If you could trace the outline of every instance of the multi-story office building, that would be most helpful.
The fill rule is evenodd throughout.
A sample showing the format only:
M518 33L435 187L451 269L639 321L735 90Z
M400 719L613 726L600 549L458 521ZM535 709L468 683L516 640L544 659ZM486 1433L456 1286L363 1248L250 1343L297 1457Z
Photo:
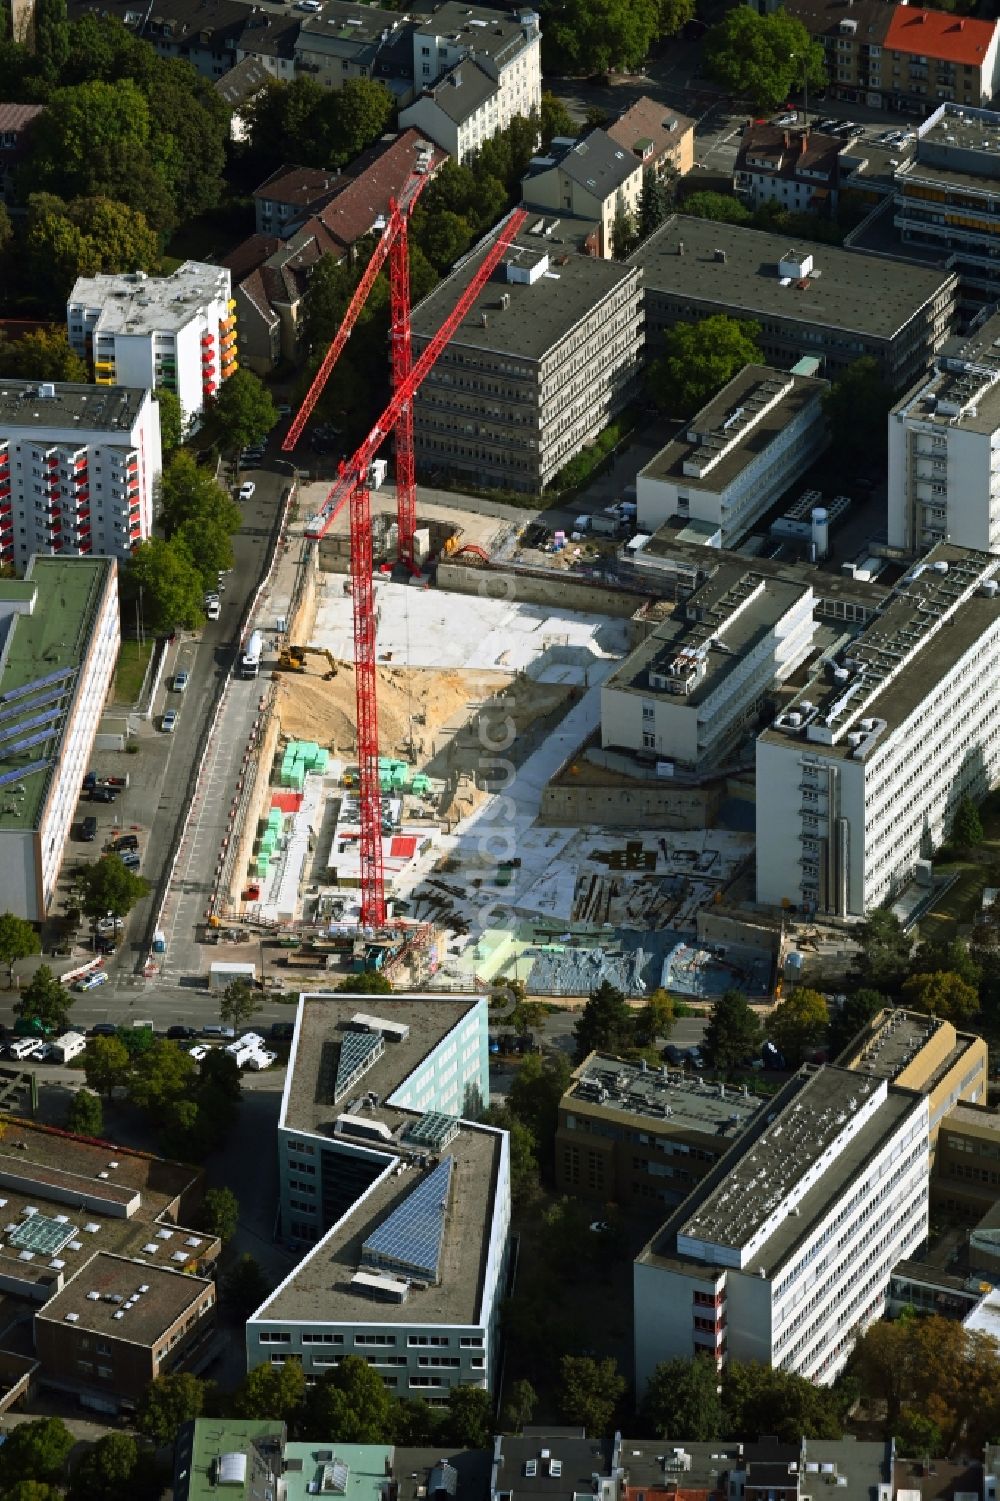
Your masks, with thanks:
M985 552L1000 552L1000 348L1000 315L993 315L964 341L948 343L932 372L896 404L889 416L888 505L888 539L891 545L916 555L945 538L958 545Z
M818 459L830 441L821 400L830 388L828 382L759 365L746 366L637 474L637 518L640 531L652 532L674 516L704 522L719 529L722 547L735 546L770 506Z
M541 106L540 25L538 13L526 7L515 14L447 0L426 16L417 16L412 27L412 79L419 96L398 115L400 128L414 126L458 161L474 154L495 132L506 128L515 116L528 116Z
M647 340L654 357L663 330L678 322L696 322L717 312L759 324L758 343L767 362L788 369L806 354L823 360L823 374L836 375L862 355L876 358L888 382L897 389L919 376L950 332L955 314L957 279L955 272L922 268L834 247L790 248L787 240L760 230L675 214L638 248L626 264L642 267Z
M33 557L22 581L0 580L0 842L0 907L37 923L44 919L51 901L96 733L114 671L120 644L117 569L113 558L70 558Z
M883 1314L892 1266L913 1252L928 1233L928 1110L926 1097L888 1084L886 1080L829 1066L817 1068L806 1065L788 1083L641 1252L634 1266L635 1388L642 1393L658 1361L701 1354L717 1362L758 1360L828 1385L847 1362L857 1334Z
M601 691L601 741L603 748L624 749L647 761L669 762L693 771L723 764L757 724L767 692L797 669L813 648L815 596L807 584L764 577L736 561L726 560L717 572L652 632L605 682Z
M909 881L919 866L943 840L962 796L981 797L1000 776L1000 599L996 577L1000 559L940 543L900 581L879 613L858 638L827 659L756 742L757 898L762 902L859 917L882 904Z
M762 1106L741 1088L709 1083L677 1071L642 1068L601 1053L593 1053L574 1071L573 1080L560 1102L555 1143L556 1191L598 1203L615 1203L630 1210L646 1210L678 1205L747 1127Z
M230 270L189 260L166 278L150 278L144 272L77 278L67 305L69 342L76 352L89 360L97 385L124 385L171 389L178 395L185 420L200 416L205 404L237 367L235 303L231 300Z
M1000 294L1000 123L1000 112L943 102L918 128L914 151L894 172L893 223L906 246L937 254L959 273L963 300L971 304L996 301Z
M552 236L524 234L517 237L418 391L415 401L415 449L420 471L429 478L442 473L480 487L502 487L538 495L564 465L622 409L638 389L643 341L639 269L567 251ZM439 327L473 274L484 251L469 257L413 311L414 358Z
M454 1384L490 1387L496 1373L498 1318L506 1265L511 1200L507 1133L461 1120L489 1099L486 1001L429 1001L426 997L302 996L278 1125L282 1230L292 1245L310 1247L305 1257L247 1323L248 1366L300 1358L310 1381L351 1352L369 1360L396 1394L443 1404Z
M162 469L159 406L148 389L63 383L42 383L6 378L0 381L0 559L23 571L33 554L52 552L63 556L101 554L124 558L151 533L155 488Z
M839 138L805 128L791 128L750 121L744 129L734 166L733 190L754 208L774 202L789 211L827 213L836 212L841 178L840 159L845 143Z
M594 225L592 248L595 254L610 258L615 254L614 231L616 219L622 214L631 226L638 211L643 181L642 159L612 139L609 132L595 128L577 141L554 141L546 154L535 158L522 182L522 203L530 209L585 221Z

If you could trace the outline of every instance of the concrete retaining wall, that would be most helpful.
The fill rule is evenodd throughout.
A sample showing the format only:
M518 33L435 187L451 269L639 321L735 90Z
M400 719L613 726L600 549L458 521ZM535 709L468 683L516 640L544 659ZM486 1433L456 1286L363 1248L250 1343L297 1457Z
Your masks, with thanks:
M227 906L236 906L248 878L248 868L265 802L270 790L270 780L280 728L277 712L272 709L256 753L256 765L254 778L247 802L247 814L238 833L235 855L228 873L228 884L222 895Z
M626 787L574 785L570 783L555 785L551 783L543 790L539 815L541 824L569 826L594 823L621 828L656 828L682 830L703 828L716 812L719 802L718 791L714 788L677 789L661 785L631 789Z
M486 597L625 618L631 617L641 604L648 602L648 596L609 589L586 581L577 582L555 573L551 577L521 574L442 561L437 568L436 582L438 588L453 592Z
M751 918L735 915L709 906L699 910L697 917L697 935L700 943L730 944L759 949L774 956L778 954L780 943L780 928L763 921L756 922Z

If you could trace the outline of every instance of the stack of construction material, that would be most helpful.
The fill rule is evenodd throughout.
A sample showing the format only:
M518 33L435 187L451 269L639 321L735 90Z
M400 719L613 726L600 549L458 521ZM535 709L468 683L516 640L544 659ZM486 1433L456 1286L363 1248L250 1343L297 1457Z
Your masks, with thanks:
M314 742L292 740L287 744L283 757L280 775L280 784L285 787L291 787L298 791L303 789L306 774L312 772L325 776L328 768L329 752Z
M405 790L408 785L411 772L409 767L405 761L384 757L379 757L379 769L380 787L383 792Z
M259 879L266 876L270 867L270 862L280 846L283 828L283 816L280 809L272 808L269 813L264 833L261 839L256 859L256 873Z

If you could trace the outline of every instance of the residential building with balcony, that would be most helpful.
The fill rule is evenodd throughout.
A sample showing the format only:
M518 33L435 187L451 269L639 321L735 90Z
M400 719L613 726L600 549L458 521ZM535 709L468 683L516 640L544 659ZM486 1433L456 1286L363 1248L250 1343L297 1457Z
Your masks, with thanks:
M601 692L601 746L607 750L626 751L637 758L666 767L698 771L721 766L733 758L757 724L768 693L801 665L813 648L815 599L808 584L763 577L738 561L725 560L714 575L651 632L603 684Z
M822 134L808 128L797 129L750 121L744 128L734 165L733 190L754 208L774 202L790 212L836 213L841 179L840 158L845 145L838 137Z
M0 559L23 571L34 554L127 556L151 533L155 491L162 469L159 407L149 390L112 385L99 387L69 383L42 383L6 378L0 381Z
M981 797L1000 779L1000 558L940 542L900 580L877 615L857 637L823 659L813 676L758 738L756 758L757 900L768 905L860 917L889 900L910 881L945 837L962 796Z
M1000 79L1000 59L998 55L999 32L996 20L983 20L905 4L894 5L883 48L881 64L881 87L886 107L923 112L944 100L975 107L990 103Z
M405 14L347 0L325 0L320 11L302 16L295 47L295 61L298 74L310 75L325 88L341 89L348 81L364 78L373 79L381 74L383 62L396 50L409 62L412 24ZM413 92L411 79L406 77L394 92L402 95L396 102L408 104ZM392 88L392 77L381 79Z
M888 418L888 538L890 545L917 557L943 539L978 551L1000 553L1000 348L1000 315L993 314L963 341L953 340L943 349L933 371L894 406Z
M812 38L823 47L831 93L850 102L864 102L876 108L882 106L885 39L895 8L884 0L853 0L848 8L839 0L746 0L761 15L780 9L786 10L804 25Z
M720 1371L728 1361L760 1361L828 1386L844 1367L858 1334L884 1314L891 1270L926 1238L928 1226L928 1109L926 1096L888 1084L886 1080L833 1067L806 1065L771 1099L688 1198L643 1248L634 1265L635 1382L641 1394L659 1361L700 1355L714 1360Z
M237 368L236 317L228 269L188 260L168 277L152 278L143 272L78 278L67 302L67 321L70 346L90 363L96 385L122 385L172 389L178 396L185 422L198 417L222 384Z
M248 1367L299 1359L310 1382L351 1352L368 1361L397 1396L420 1396L434 1405L446 1405L449 1389L463 1383L491 1390L498 1373L498 1322L506 1275L510 1201L508 1133L466 1120L489 1099L487 1002L430 1000L423 996L301 996L278 1127L282 1235L304 1257L247 1322Z
M641 96L636 102L605 127L607 133L616 144L632 154L641 162L644 170L652 170L660 181L667 181L686 175L694 165L694 120L669 109L648 96Z
M759 324L758 342L767 363L787 370L806 354L821 360L824 375L834 376L865 355L877 360L888 383L899 389L923 372L951 330L955 315L958 278L953 271L920 267L825 245L805 249L790 247L786 240L765 231L675 214L631 254L626 264L642 268L646 335L650 356L656 358L663 331L679 322L694 322L717 313Z
M640 270L566 250L561 239L523 232L516 238L419 389L415 402L415 453L420 472L428 478L438 473L468 480L478 487L503 487L537 495L581 448L593 439L637 392L643 347ZM469 257L413 311L412 325L415 360L471 278L485 248Z

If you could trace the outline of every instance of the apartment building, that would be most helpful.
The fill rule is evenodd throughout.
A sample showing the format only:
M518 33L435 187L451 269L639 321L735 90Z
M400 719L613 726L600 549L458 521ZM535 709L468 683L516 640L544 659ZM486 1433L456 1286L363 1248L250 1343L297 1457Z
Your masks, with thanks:
M997 56L999 35L996 20L982 20L899 3L893 6L877 77L888 109L912 109L921 113L939 101L950 100L962 105L979 106L990 102L1000 80L1000 61Z
M753 9L764 15L784 8L805 26L812 39L823 46L831 94L851 102L864 102L876 108L882 105L882 63L886 34L895 8L884 0L853 0L848 9L841 0L757 0L746 0Z
M923 254L937 254L959 273L963 300L971 305L997 301L1000 289L1000 112L945 103L939 106L918 128L914 152L895 170L893 182L893 223L904 244Z
M659 180L667 181L687 174L694 165L694 120L670 110L648 96L642 96L605 129L612 141L633 155L642 163L644 170L652 170Z
M626 1209L644 1211L679 1204L741 1134L762 1106L742 1088L709 1083L675 1070L646 1068L594 1051L575 1069L571 1083L560 1102L555 1143L556 1191L597 1204L615 1203Z
M0 203L4 203L9 210L13 208L15 197L15 175L25 156L34 122L44 111L44 105L0 102Z
M531 209L594 224L592 252L607 259L615 256L614 229L616 219L623 214L631 223L638 211L643 179L643 163L633 152L620 145L603 129L595 129L577 141L555 139L545 155L534 158L522 183L522 204Z
M759 519L820 456L830 442L822 402L829 389L829 382L760 365L745 366L637 475L637 523L642 532L653 532L673 516L696 520L718 528L722 547L736 546Z
M519 234L418 391L415 402L415 452L420 472L429 480L438 475L461 479L478 487L500 487L538 495L566 463L601 431L638 391L643 341L639 269L571 252L554 235ZM413 311L414 359L440 325L473 274L484 249L468 258Z
M721 766L739 752L742 742L755 730L767 694L801 665L813 648L815 599L808 584L766 578L740 562L725 560L714 575L661 622L603 684L601 692L601 744L604 749L625 750L648 763L655 758L658 766L696 771Z
M888 382L897 389L918 378L951 330L955 315L958 278L954 272L919 267L833 247L793 248L779 236L750 228L675 214L639 247L625 264L642 268L646 331L651 356L656 356L662 332L677 322L691 322L718 313L759 324L758 344L767 363L788 369L806 354L821 360L824 375L835 376L862 355L876 358Z
M30 561L23 580L0 579L0 901L3 909L38 923L47 916L87 766L117 660L120 641L116 562L109 558L60 558L36 556Z
M1000 664L1000 606L997 557L941 543L901 579L873 621L841 650L831 652L756 744L757 901L860 918L904 887L944 838L962 796L981 797L1000 777L1000 700L996 689Z
M65 556L101 554L125 559L152 531L155 489L162 470L159 407L150 390L113 385L100 387L69 383L42 383L6 378L0 380L0 559L23 571L36 552Z
M248 1367L299 1358L311 1380L352 1352L368 1360L397 1395L423 1397L433 1405L446 1405L449 1388L462 1383L490 1389L497 1373L497 1329L506 1268L511 1200L507 1133L462 1120L490 1098L486 1001L443 1001L407 996L370 996L315 995L301 997L278 1127L282 1231L293 1247L309 1247L305 1256L247 1323Z
M888 539L891 545L916 556L946 538L960 546L984 552L1000 552L1000 348L1000 314L981 323L967 339L948 343L931 372L892 408L888 421Z
M942 1122L938 1137L934 1176L931 1181L932 1203L953 1216L975 1223L994 1213L1000 1197L1000 1113L987 1107L985 1082L977 1102L956 1104Z
M319 12L301 17L295 48L296 72L312 77L323 87L342 88L347 81L362 78L375 78L380 71L379 62L397 46L402 46L408 56L410 24L406 14L348 0L326 0ZM413 88L406 82L402 102L409 102Z
M928 1222L928 1109L926 1097L877 1078L834 1067L805 1066L785 1085L641 1252L634 1265L635 1380L641 1394L659 1361L701 1355L715 1360L720 1370L727 1361L757 1361L797 1373L823 1386L832 1382L846 1363L858 1333L883 1315L891 1270L926 1238Z
M177 393L186 422L199 417L224 380L237 369L236 319L229 271L222 267L187 261L166 278L151 278L144 272L78 278L67 302L69 344L92 368L96 384L167 388Z
M415 17L412 33L412 85L421 93L399 114L399 128L414 127L461 163L497 131L506 128L515 116L528 116L541 106L540 23L538 14L528 8L512 13L446 0L426 17Z
M845 143L839 138L806 128L777 127L767 122L749 121L744 128L734 165L733 190L754 208L773 202L792 212L835 213L838 205L841 175L840 159Z
M665 1501L670 1495L707 1501L812 1501L819 1487L834 1486L844 1501L890 1501L894 1493L895 1441L867 1442L850 1437L838 1440L803 1438L787 1444L769 1436L749 1442L690 1441L680 1432L669 1442L616 1436L611 1466L621 1475L619 1501Z

